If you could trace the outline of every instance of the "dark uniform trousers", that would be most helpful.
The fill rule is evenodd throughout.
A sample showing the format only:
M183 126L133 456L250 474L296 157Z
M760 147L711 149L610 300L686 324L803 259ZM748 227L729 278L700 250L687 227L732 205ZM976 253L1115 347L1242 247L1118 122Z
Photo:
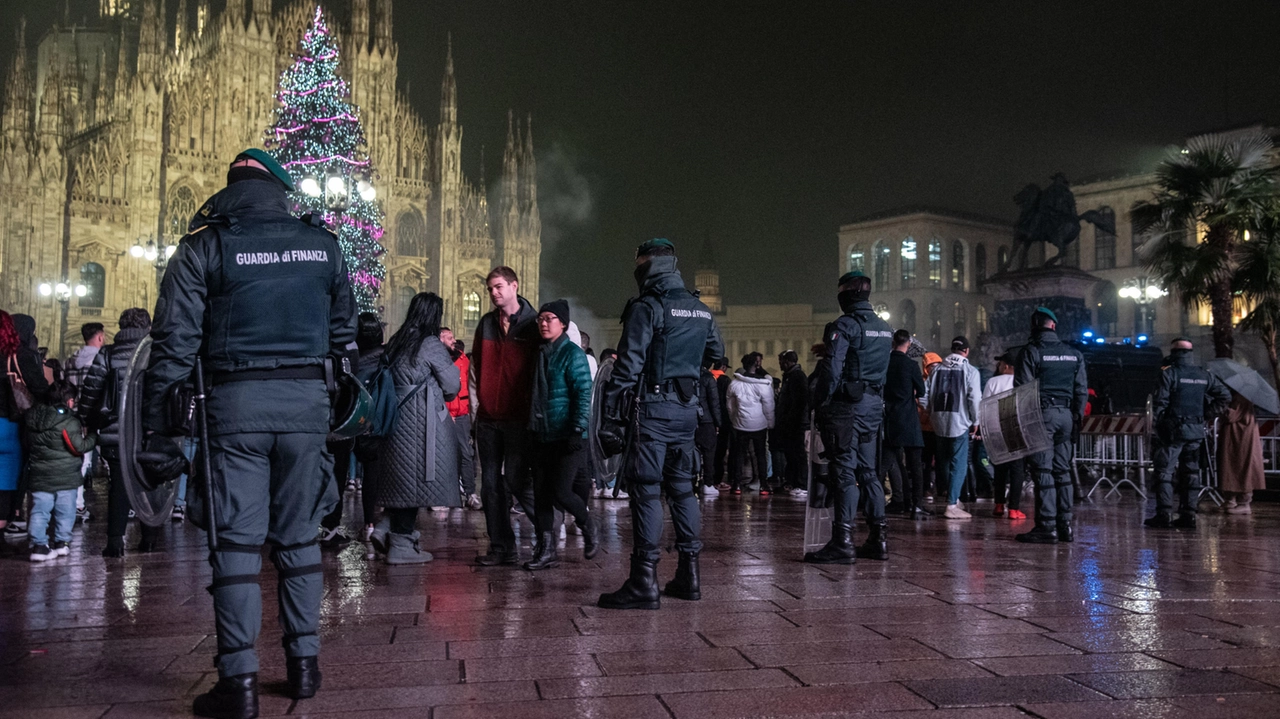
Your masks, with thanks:
M854 525L859 499L859 489L867 494L866 511L868 521L874 524L884 520L885 497L883 484L877 476L877 453L878 435L884 412L882 397L868 392L856 403L833 400L825 411L825 420L822 426L823 442L832 468L831 477L835 494L833 523Z
M1183 514L1194 514L1201 485L1199 461L1204 439L1187 440L1157 441L1154 451L1154 457L1156 489L1156 510L1158 514L1171 514L1173 510L1175 472L1178 476L1177 491L1179 499L1179 512Z
M513 554L517 549L510 511L513 496L537 530L537 512L530 473L529 438L524 423L476 420L476 439L482 474L482 497L491 552Z
M1071 474L1073 419L1069 407L1055 405L1042 405L1041 412L1046 431L1053 443L1052 448L1029 456L1029 466L1038 498L1036 504L1036 526L1054 527L1059 521L1068 522L1072 519L1073 493Z
M664 483L675 531L677 549L682 553L699 553L702 547L700 510L693 488L699 457L694 439L698 423L698 409L696 403L685 404L673 396L659 395L656 401L641 402L639 410L638 431L629 451L627 467L633 528L634 552L652 561L658 560L663 526L663 515L660 498L661 488Z
M213 574L212 592L218 633L218 654L214 662L221 676L232 676L259 671L258 657L254 647L261 628L262 602L258 581L263 543L271 543L270 556L278 571L277 593L284 648L288 657L317 656L319 651L319 611L323 590L321 554L316 531L322 518L338 503L338 493L333 481L333 459L326 447L326 434L301 432L248 432L213 435L210 440L218 523L219 550L211 555Z

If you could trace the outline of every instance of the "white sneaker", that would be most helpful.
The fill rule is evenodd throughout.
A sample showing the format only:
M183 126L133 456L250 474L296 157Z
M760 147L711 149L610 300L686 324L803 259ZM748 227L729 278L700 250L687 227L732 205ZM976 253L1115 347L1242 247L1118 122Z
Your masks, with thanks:
M475 510L481 510L483 507L482 502L478 496L474 494L470 494L467 499L465 505L468 509Z
M1252 512L1251 507L1251 503L1237 503L1228 507L1224 510L1227 514L1236 515L1250 515Z
M719 496L720 492L715 485L707 485L703 487L703 497L715 497Z
M971 518L971 514L964 510L957 504L947 505L944 515L947 519L966 519Z
M808 498L808 491L802 488L795 488L791 490L791 496L797 498Z
M629 500L629 494L625 491L619 491L617 495L616 499L624 501Z

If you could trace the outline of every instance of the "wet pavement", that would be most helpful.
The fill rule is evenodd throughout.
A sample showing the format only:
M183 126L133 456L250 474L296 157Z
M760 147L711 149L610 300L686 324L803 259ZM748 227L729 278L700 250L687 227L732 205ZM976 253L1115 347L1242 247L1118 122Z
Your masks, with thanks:
M262 715L534 719L571 717L688 718L791 716L882 716L917 719L1262 717L1280 716L1280 508L1260 505L1253 517L1202 515L1198 530L1143 530L1137 501L1102 502L1079 510L1074 545L1026 546L1010 540L1027 523L991 518L991 503L979 504L973 520L891 521L891 561L820 567L800 563L804 503L789 497L704 500L706 548L702 558L703 601L665 600L657 612L618 612L595 608L597 594L614 589L626 576L630 513L623 502L594 500L591 508L604 523L603 550L592 562L582 560L580 537L568 536L560 568L533 574L517 568L475 569L469 561L485 546L482 512L458 510L423 514L418 525L437 560L423 567L395 568L367 560L359 542L326 557L321 693L297 703L284 696L284 666L274 614L274 571L263 571ZM203 534L180 523L166 529L163 552L110 561L99 558L105 522L95 521L77 532L71 556L34 566L10 553L0 559L0 719L189 716L190 699L212 684L215 643ZM663 582L675 571L675 555L665 555L658 571Z

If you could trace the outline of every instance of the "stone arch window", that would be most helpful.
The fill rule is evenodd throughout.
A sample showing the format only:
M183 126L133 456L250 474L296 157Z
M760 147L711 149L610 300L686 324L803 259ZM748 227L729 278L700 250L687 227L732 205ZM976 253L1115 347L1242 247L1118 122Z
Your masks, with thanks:
M874 278L875 289L878 291L885 291L889 289L889 267L891 251L890 247L886 244L882 242L877 242L873 248Z
M901 242L900 253L901 275L901 289L912 289L915 284L916 275L917 243L912 237L907 237Z
M1007 269L1009 264L1010 256L1008 247L1003 246L998 249L997 264L997 271L1003 271Z
M965 289L965 261L966 261L964 244L959 240L954 240L952 244L951 271L951 275L950 279L952 288L960 290Z
M82 308L103 308L105 301L105 269L99 264L91 262L80 266L80 281L87 289L86 294L78 299L78 306Z
M1095 270L1113 269L1116 265L1116 234L1095 226ZM1108 207L1098 209L1104 220L1108 220L1114 228L1115 216L1114 210Z
M463 299L463 319L465 323L472 324L478 324L481 317L481 299L479 293L475 291L471 291L464 294Z
M866 269L865 254L861 246L854 246L849 249L848 260L848 272L857 272L866 273Z
M912 300L908 299L902 302L900 306L899 321L900 327L914 334L916 323L916 308L915 304Z
M165 231L172 238L176 239L186 235L190 222L197 212L197 200L194 192L189 186L181 185L171 190L167 199L168 207L165 216Z
M978 243L974 249L975 283L982 283L987 277L987 258L985 244Z
M943 261L942 257L943 253L942 242L935 238L928 243L928 286L934 288L938 288L942 287Z
M967 312L965 306L960 302L955 302L953 312L953 323L954 335L967 335Z
M398 217L396 225L396 253L401 256L410 257L426 257L426 226L420 214L412 210L403 211Z
M979 333L984 333L989 332L989 323L987 310L984 305L979 305L975 314L975 330Z
M930 327L930 338L932 347L939 347L942 339L942 304L938 299L931 302L929 315Z

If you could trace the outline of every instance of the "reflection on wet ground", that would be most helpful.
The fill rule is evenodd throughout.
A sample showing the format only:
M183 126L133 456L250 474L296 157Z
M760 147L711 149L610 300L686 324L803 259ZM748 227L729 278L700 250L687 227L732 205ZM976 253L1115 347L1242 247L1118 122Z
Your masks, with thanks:
M704 501L707 547L702 558L703 601L665 600L658 612L610 612L593 606L598 593L613 589L625 578L630 524L625 502L595 500L592 508L604 525L603 550L591 563L581 559L581 538L568 536L559 569L534 574L515 568L475 569L469 562L485 546L483 514L468 510L424 513L418 524L436 561L423 567L393 568L367 560L359 542L326 557L327 590L323 605L324 687L316 698L296 703L283 696L284 666L275 619L273 570L263 572L262 715L386 717L389 709L427 717L593 717L887 716L986 719L1022 717L1273 717L1280 709L1280 507L1259 506L1253 517L1202 515L1198 530L1144 531L1137 501L1088 505L1079 511L1074 545L1026 546L1010 540L1027 525L989 517L991 504L980 504L971 521L890 522L892 561L817 568L800 563L804 503L783 496L764 500L749 496ZM103 521L78 528L71 556L34 566L11 553L0 559L0 718L187 716L192 697L213 683L213 622L202 534L179 523L166 528L163 553L102 560ZM674 555L665 555L658 569L663 582L675 571Z

